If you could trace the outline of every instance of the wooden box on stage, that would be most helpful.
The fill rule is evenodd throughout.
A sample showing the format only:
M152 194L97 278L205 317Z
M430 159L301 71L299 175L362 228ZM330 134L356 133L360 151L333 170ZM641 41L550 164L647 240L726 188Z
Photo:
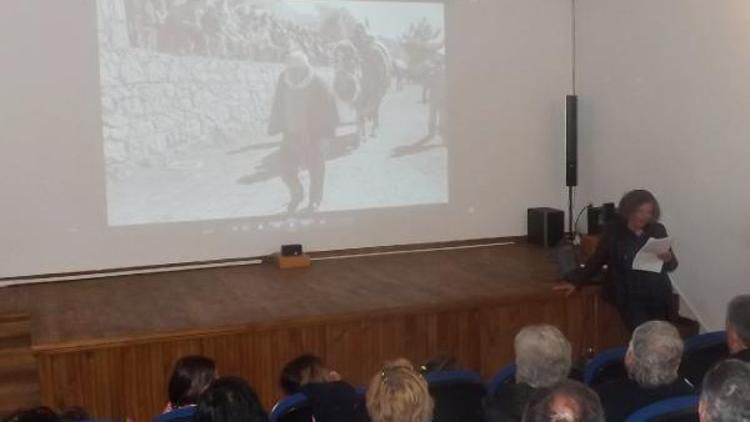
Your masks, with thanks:
M283 256L279 253L275 253L270 256L275 265L280 269L306 268L311 265L311 260L309 255L305 254L298 255L294 256Z

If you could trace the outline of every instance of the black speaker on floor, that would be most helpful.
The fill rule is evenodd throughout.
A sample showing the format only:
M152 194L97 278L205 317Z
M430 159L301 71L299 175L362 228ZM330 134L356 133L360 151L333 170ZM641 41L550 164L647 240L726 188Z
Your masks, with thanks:
M566 95L565 118L566 123L565 130L566 160L566 184L568 187L577 186L577 96L573 95Z
M564 213L562 210L545 207L539 207L537 208L529 208L527 211L527 233L529 243L535 244L549 248L553 247L563 238L564 230Z
M594 207L592 206L588 207L587 212L588 234L600 234L606 225L608 225L615 217L616 210L614 203L603 203L601 207Z

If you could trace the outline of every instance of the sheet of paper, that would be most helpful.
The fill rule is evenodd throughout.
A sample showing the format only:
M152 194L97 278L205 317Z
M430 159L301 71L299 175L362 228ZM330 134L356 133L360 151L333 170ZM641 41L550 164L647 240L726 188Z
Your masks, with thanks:
M649 238L642 248L639 250L634 258L632 268L635 270L639 270L659 273L662 269L664 262L659 258L659 254L669 251L672 246L672 241L671 237L661 238L662 239Z

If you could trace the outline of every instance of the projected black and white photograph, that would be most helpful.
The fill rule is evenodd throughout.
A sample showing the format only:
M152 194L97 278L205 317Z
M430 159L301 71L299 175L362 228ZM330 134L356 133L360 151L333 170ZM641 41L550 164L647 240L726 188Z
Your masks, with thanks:
M336 0L97 0L104 160L106 165L108 224L127 225L250 217L310 215L314 213L447 203L448 199L448 140L445 135L446 67L444 5L440 2Z

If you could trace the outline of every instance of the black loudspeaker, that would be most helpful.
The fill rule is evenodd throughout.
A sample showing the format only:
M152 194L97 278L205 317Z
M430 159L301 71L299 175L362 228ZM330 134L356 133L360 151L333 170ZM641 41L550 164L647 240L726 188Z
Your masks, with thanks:
M529 243L535 244L549 248L553 247L563 238L564 230L564 212L558 209L543 207L537 208L529 208L527 211L527 233Z
M602 223L607 224L613 220L616 216L616 208L614 202L609 202L607 203L603 203L601 207L602 211Z
M573 95L566 95L565 118L566 124L565 128L566 162L566 186L577 186L577 96Z
M602 229L602 211L601 207L595 207L591 206L587 208L587 220L588 234L594 235L600 233Z
M587 210L587 218L588 234L599 234L606 225L610 223L615 216L615 212L616 212L614 203L603 203L602 206L598 207L589 206Z
M281 248L280 255L284 257L297 256L302 255L303 250L301 244L290 244L288 245L282 245Z

